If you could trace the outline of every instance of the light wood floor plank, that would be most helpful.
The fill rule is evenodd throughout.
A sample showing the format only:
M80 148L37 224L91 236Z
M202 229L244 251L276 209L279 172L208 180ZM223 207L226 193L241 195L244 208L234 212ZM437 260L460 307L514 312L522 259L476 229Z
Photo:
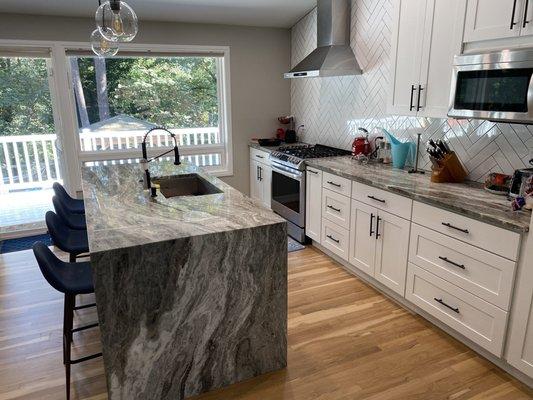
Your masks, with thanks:
M533 392L501 370L422 318L415 316L350 274L326 256L313 248L289 254L289 368L196 397L195 400L355 400L445 400L518 400L533 399ZM64 376L61 351L62 296L50 288L42 277L31 251L0 255L0 399L53 400L64 398ZM73 367L73 399L102 400L107 399L102 360L94 360ZM99 351L100 339L97 329L76 334L73 351L74 357ZM96 320L95 309L77 311L75 323L84 324ZM92 302L94 298L86 295L82 302Z

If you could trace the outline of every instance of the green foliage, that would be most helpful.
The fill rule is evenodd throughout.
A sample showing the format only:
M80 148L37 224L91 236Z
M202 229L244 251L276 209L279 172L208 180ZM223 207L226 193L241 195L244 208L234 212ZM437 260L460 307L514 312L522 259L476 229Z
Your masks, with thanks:
M46 59L12 58L0 58L0 135L4 136L55 133L47 72Z
M203 127L218 126L218 110L216 60L212 58L177 57L173 58L114 58L106 60L108 96L111 116L124 114L170 128ZM94 62L92 58L81 58L79 62L80 74L90 122L94 123L99 121Z

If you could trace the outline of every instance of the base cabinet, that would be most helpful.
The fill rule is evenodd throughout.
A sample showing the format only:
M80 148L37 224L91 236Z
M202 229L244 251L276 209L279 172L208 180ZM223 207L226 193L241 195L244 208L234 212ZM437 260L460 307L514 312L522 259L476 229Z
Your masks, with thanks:
M352 199L349 259L350 263L362 271L371 276L400 295L404 296L408 254L410 221L404 219Z
M308 167L306 173L306 233L305 231L306 236L314 240L319 243L321 243L321 233L322 211L322 171Z
M271 166L264 160L268 160L267 154L261 155L262 159L251 158L250 165L250 197L263 203L266 207L271 208L271 196L272 174ZM252 149L251 155L254 155L258 156L259 150Z

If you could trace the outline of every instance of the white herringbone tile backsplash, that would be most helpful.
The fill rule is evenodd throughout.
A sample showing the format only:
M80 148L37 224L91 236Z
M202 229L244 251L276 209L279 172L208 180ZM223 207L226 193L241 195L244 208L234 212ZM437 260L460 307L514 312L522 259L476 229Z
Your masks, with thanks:
M416 133L423 132L422 138L425 142L431 139L445 139L456 152L467 169L471 180L483 181L489 172L502 172L510 174L516 169L525 167L533 147L533 128L522 125L494 123L488 121L418 118L386 114L386 102L390 76L390 62L389 57L391 50L392 0L352 0L352 18L351 43L357 58L364 72L362 76L291 80L291 107L297 123L306 125L301 139L309 143L317 143L349 149L358 126L364 127L371 132L377 127L384 127L399 138L416 139ZM316 47L316 9L292 27L292 66L296 65ZM421 166L429 170L429 162L425 151L421 151Z

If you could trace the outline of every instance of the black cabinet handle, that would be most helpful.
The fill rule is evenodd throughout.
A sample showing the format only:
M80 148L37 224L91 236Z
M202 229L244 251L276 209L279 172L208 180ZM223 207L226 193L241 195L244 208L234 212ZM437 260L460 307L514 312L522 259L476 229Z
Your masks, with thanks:
M328 238L339 244L340 242L341 241L336 239L330 235L327 235L327 239Z
M373 213L371 213L370 218L370 237L372 237L374 232L373 229L373 223L374 217L375 217Z
M381 234L379 232L380 221L383 220L378 216L377 215L376 231L376 238L382 237L381 236Z
M341 211L341 209L338 209L330 205L327 205L327 207L335 211L340 213Z
M259 166L256 166L256 180L259 181L260 181L260 171Z
M526 26L530 21L527 20L528 14L529 0L526 0L525 5L525 9L523 19L523 23L522 27L525 28L526 28Z
M412 85L411 90L410 102L410 106L409 110L412 111L414 107L413 103L414 91L416 90L415 85Z
M517 25L517 23L515 21L516 8L517 4L517 0L514 0L513 5L511 20L510 26L510 30L513 30L515 25Z
M460 228L454 226L449 223L442 222L442 225L447 227L464 233L469 234L469 230L468 229L464 229Z
M366 196L370 199L383 203L386 203L386 201L382 199L377 198L371 195Z
M339 187L339 189L342 185L329 181L327 181L327 183L336 187Z
M463 264L459 264L455 262L450 260L446 257L439 256L439 260L440 259L452 265L462 269L465 270L466 268Z
M259 158L263 159L264 157L260 155L256 155L257 158Z
M435 301L451 310L458 314L460 313L459 308L453 307L445 303L442 299L434 298Z
M307 171L316 175L318 175L318 172L316 171L311 170L307 170Z
M420 111L421 107L420 103L422 92L424 89L421 84L420 86L419 84L418 88L419 94L418 92L417 107L417 111Z

